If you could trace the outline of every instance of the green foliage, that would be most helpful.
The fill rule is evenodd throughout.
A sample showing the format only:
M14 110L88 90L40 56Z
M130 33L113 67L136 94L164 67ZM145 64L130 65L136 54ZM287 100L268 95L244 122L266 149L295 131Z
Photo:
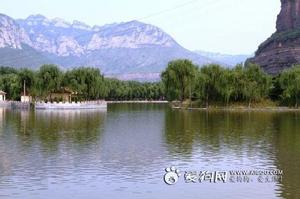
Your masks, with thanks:
M45 99L54 92L60 92L66 89L77 93L74 100L95 100L99 99L116 100L160 100L164 99L164 94L162 82L154 83L144 83L132 81L124 81L113 79L105 79L98 68L81 67L63 72L55 65L43 65L38 71L34 71L27 69L21 69L17 70L9 67L0 67L0 89L7 93L7 99L14 100L19 100L22 92L23 92L23 84L26 83L26 93L31 95L40 99ZM63 99L56 99L57 101L61 101Z
M37 82L37 76L35 72L31 70L27 69L22 69L18 71L18 76L20 84L23 82L26 86L26 88L25 92L35 96L37 91L36 87L35 89L35 85Z
M15 69L14 68L1 66L0 69L0 75L15 74L17 74L17 70Z
M188 60L177 60L169 62L169 63L166 70L161 74L162 80L164 84L167 98L171 100L174 99L178 98L182 101L186 99L191 96L191 90L195 80L197 67L190 61Z
M38 72L37 78L38 78L38 85L39 94L42 96L44 96L56 91L60 89L62 77L62 73L58 67L54 65L43 65Z
M262 99L268 96L270 90L272 85L271 84L271 77L266 74L262 70L258 65L250 64L245 68L245 76L244 80L245 80L243 93L244 97L248 100L249 104L249 106L251 105L251 101Z
M234 75L235 75L231 70L227 69L223 71L220 77L218 82L218 86L217 89L220 94L226 103L228 105L234 93L236 88L235 86L236 79Z
M223 69L218 65L213 64L211 65L207 65L201 68L198 75L200 78L197 83L198 85L195 87L199 88L203 88L197 92L199 92L201 97L205 99L206 105L207 107L208 105L210 100L211 100L215 101L219 99L221 95L220 90L221 85L220 78L221 77L223 73Z
M196 67L190 60L176 60L169 63L167 69L161 73L162 82L144 83L133 81L124 81L108 78L104 78L99 69L84 67L74 69L64 72L54 65L43 65L38 71L34 71L27 69L17 69L6 67L0 67L0 89L7 93L7 99L14 100L19 100L22 92L24 81L26 85L26 93L34 97L41 99L46 99L49 94L67 89L77 93L77 100L95 100L99 99L114 100L164 100L165 96L169 100L178 100L183 101L188 99L196 101L209 107L209 103L220 103L228 105L232 102L242 103L247 102L250 106L252 102L271 101L268 99L277 100L281 100L282 104L294 105L298 107L300 96L300 65L286 70L280 75L271 79L258 65L249 64L245 66L239 65L232 69L227 69L215 64L207 65L200 68Z
M122 81L115 79L105 79L107 91L108 91L106 99L111 100L146 100L144 99L151 100L161 100L164 98L163 89L163 85L160 83L144 83L132 81Z
M250 107L252 101L258 101L268 97L269 92L272 86L271 78L261 70L259 66L250 64L245 67L238 65L232 69L227 69L223 68L219 65L213 64L204 66L198 70L190 69L191 73L195 73L195 75L190 75L192 81L189 81L190 85L189 86L192 90L193 99L197 99L205 103L207 108L210 102L220 102L228 105L231 101L236 102L248 102ZM180 93L180 84L178 83L180 78L177 77L179 72L170 67L168 67L166 71L162 73L163 82L167 90L166 95L174 94L172 100L182 100L181 95L175 95Z
M82 67L80 68L74 69L66 72L63 77L62 84L65 87L69 88L74 91L75 91L80 95L89 100L102 98L106 97L106 90L103 76L101 74L99 69L92 68L86 67Z
M295 66L291 68L286 70L280 75L279 79L279 83L283 91L282 95L282 99L290 105L290 104L294 104L296 108L297 107L298 107L300 96L300 66Z
M9 99L15 100L19 100L20 98L21 87L18 75L13 73L9 74L1 75L0 78L0 90L2 90L6 92L7 94L6 98Z

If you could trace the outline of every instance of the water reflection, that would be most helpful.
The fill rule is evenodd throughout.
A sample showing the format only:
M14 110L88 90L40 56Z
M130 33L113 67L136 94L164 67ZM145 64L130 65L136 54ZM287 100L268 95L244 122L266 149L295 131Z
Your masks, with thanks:
M165 121L166 126L165 131L165 139L168 146L168 152L174 156L185 157L187 163L182 166L187 169L193 168L197 169L199 166L203 169L225 169L229 170L234 169L283 169L284 175L282 184L275 184L270 193L265 196L268 198L276 197L291 198L298 198L300 195L300 180L298 176L300 172L300 158L299 154L300 150L300 134L298 133L300 128L299 113L253 112L199 111L189 111L167 110ZM253 190L258 189L258 192L264 191L266 193L271 190L269 185L265 190L264 185L252 186ZM273 192L276 195L272 196Z
M109 105L108 112L90 111L16 111L0 109L0 198L84 198L88 195L92 198L118 198L121 194L123 198L194 198L202 193L208 198L263 198L285 198L290 199L299 198L300 193L298 189L300 182L298 175L300 171L300 136L298 132L300 128L300 113L254 112L190 111L171 110L167 105L123 104L117 105ZM212 170L257 169L282 169L284 173L283 183L260 184L256 183L247 184L195 185L178 184L174 187L165 186L162 179L164 173L163 168L175 164L183 170L203 169Z
M1 129L0 146L0 191L1 189L1 177L10 176L14 176L5 183L12 183L14 187L18 187L17 183L26 185L27 183L38 184L54 176L62 176L62 173L67 176L72 173L74 168L83 161L90 162L91 159L96 160L99 154L99 142L104 126L106 116L106 112L92 111L35 111L16 111L8 110L3 119L5 126ZM85 154L90 154L93 152L93 156Z
M237 153L245 151L251 156L250 153L254 152L258 149L264 150L268 154L268 150L272 151L272 145L270 142L273 137L273 133L274 129L272 120L275 114L270 113L252 113L230 112L207 112L203 111L197 112L168 110L165 118L166 124L166 132L165 136L171 153L190 154L196 149L200 147L204 151L211 151L217 154L222 152L225 148L228 152L232 151Z
M16 129L17 134L25 140L32 141L37 138L42 144L47 145L51 144L57 145L61 141L65 140L70 140L75 143L84 143L96 141L100 133L103 129L104 121L106 116L106 112L98 111L70 110L59 111L59 110L39 110L34 112L30 111L16 111L10 112L8 121L14 122L12 126Z
M283 198L291 199L295 199L300 197L300 180L299 176L300 170L300 125L300 114L296 113L283 113L285 114L278 115L274 118L273 122L275 127L278 131L274 131L274 138L273 143L275 147L276 158L278 167L284 171L284 176L282 186L282 190L281 194Z
M135 181L138 179L141 181L146 181L153 178L153 175L157 174L160 175L161 169L156 168L165 157L164 143L162 141L162 136L164 129L165 106L151 104L147 105L139 104L118 104L110 106L101 144L102 151L103 151L101 159L105 172L110 174L114 173L115 178L111 176L111 180L120 181L120 180ZM151 175L145 175L145 173L151 173Z

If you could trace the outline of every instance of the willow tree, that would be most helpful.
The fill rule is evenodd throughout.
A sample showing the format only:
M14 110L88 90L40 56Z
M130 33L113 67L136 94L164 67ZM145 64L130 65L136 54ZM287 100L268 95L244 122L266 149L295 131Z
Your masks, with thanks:
M43 65L38 72L38 83L39 91L40 95L51 94L51 92L54 92L59 90L61 85L62 76L62 72L60 70L56 65Z
M81 67L66 72L63 77L62 85L71 89L81 95L85 97L84 98L88 100L93 99L97 99L106 97L106 86L104 80L104 78L99 69L95 68L85 67Z
M300 66L298 65L286 70L280 75L279 80L280 85L282 90L283 90L282 97L284 100L285 101L289 103L294 103L295 107L298 107L299 103L300 95Z
M181 101L183 101L189 97L191 97L192 90L194 85L194 82L196 74L197 67L189 60L183 59L178 59L180 60L175 60L168 63L166 70L162 72L161 77L165 88L166 96L169 100L173 100L178 99Z
M245 99L244 95L245 85L247 84L245 76L245 70L243 65L241 64L239 64L235 66L231 71L233 75L233 79L234 91L232 95L234 101L244 101Z
M200 73L196 84L201 85L202 85L201 88L202 90L196 92L202 92L204 96L204 99L206 103L206 107L208 107L211 100L216 101L220 98L220 92L221 86L220 77L222 76L223 72L224 69L220 66L216 64L212 64L204 66L200 69ZM198 88L200 88L199 85Z
M243 94L246 100L248 100L248 107L252 106L251 105L251 102L255 100L259 100L267 97L272 86L271 77L264 72L258 65L252 64L250 64L245 67L244 72L245 83L244 85Z
M229 105L230 100L233 95L235 91L236 86L235 83L235 76L234 78L235 73L231 70L229 69L225 69L221 74L219 81L218 90L219 92L222 96L227 106Z

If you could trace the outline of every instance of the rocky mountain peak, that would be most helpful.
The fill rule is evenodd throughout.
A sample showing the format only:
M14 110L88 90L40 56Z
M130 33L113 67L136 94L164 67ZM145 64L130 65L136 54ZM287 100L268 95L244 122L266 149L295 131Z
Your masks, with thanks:
M277 27L277 32L279 32L288 31L288 30L300 28L300 0L281 0L281 10L277 18L276 29Z
M254 58L247 60L259 65L267 72L275 75L279 73L285 69L292 66L296 64L300 64L300 0L281 0L281 10L278 16L276 25L277 31L270 37L266 41L261 44L255 54Z
M46 18L46 17L40 14L35 14L37 15L31 15L26 18L26 20L37 21L42 21L48 18Z
M72 24L73 29L74 28L86 30L90 30L88 31L93 30L91 29L93 28L88 25L82 22L75 20L74 20Z
M18 49L22 49L22 44L31 44L30 40L27 34L23 28L19 28L21 27L11 18L5 15L1 14L0 15L0 48L8 47L11 48Z
M59 18L55 18L52 20L51 21L54 25L55 26L57 27L68 28L71 26L71 23L68 22L63 19Z

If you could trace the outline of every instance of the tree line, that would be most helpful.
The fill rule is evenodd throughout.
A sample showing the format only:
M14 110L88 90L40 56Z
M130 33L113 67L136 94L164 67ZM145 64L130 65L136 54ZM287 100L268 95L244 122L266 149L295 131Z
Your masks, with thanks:
M46 99L52 93L59 92L63 92L66 88L76 94L76 100L95 100L99 99L116 100L158 100L163 99L163 87L161 83L144 83L133 81L123 81L111 78L104 78L99 69L87 67L81 67L65 71L60 70L58 66L54 65L43 65L37 71L28 69L27 68L17 69L10 67L0 67L0 89L7 93L7 99L12 100L20 100L21 94L23 90L24 81L26 86L26 94L30 95L34 98L40 100Z
M280 74L276 76L271 76L267 74L257 65L249 63L244 65L240 64L231 69L222 67L220 65L214 64L206 65L202 67L198 67L188 60L176 60L169 63L165 71L162 72L161 77L164 87L166 97L169 101L178 100L182 102L186 100L199 101L201 105L207 107L212 103L220 103L227 106L231 103L246 103L250 107L253 102L260 102L266 100L271 100L281 105L285 105L298 107L300 96L300 66L294 66L285 70Z
M54 92L58 92L65 88L75 92L77 97L76 100L95 100L99 99L114 100L150 100L187 101L199 102L201 106L207 107L213 104L220 103L225 106L234 103L246 103L249 107L254 103L260 102L266 100L271 100L279 105L285 105L298 107L300 98L300 66L297 65L285 70L280 74L276 76L271 76L267 74L257 65L249 63L244 65L239 64L233 68L226 68L216 64L211 64L200 67L185 59L170 61L168 66L161 74L161 82L149 82L123 81L111 78L105 78L101 73L99 69L87 67L80 67L65 71L54 65L43 65L37 70L32 70L25 68L21 69L17 69L9 67L0 67L0 89L7 93L6 98L12 100L20 100L24 82L26 83L26 93L31 95L36 99L44 99L50 94Z

